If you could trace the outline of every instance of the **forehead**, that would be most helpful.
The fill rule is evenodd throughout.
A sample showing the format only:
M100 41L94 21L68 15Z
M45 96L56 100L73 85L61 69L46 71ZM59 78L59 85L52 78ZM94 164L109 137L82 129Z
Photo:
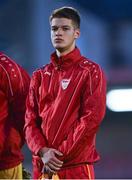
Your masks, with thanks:
M63 18L53 18L50 24L52 26L73 26L72 20L71 19Z

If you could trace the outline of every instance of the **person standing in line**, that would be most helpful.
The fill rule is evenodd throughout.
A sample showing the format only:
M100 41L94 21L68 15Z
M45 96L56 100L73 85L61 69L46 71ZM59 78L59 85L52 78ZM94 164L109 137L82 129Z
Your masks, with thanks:
M63 7L53 11L50 17L51 35L52 44L56 51L51 56L50 63L41 68L37 69L32 75L27 102L27 106L25 120L25 128L24 128L26 140L29 147L33 154L33 166L34 178L39 179L44 179L48 178L57 179L94 179L94 171L93 164L100 159L95 146L96 134L105 114L106 102L106 82L104 74L100 66L87 58L81 55L79 48L76 45L76 39L78 39L80 35L80 16L77 10L71 7Z
M23 131L23 127L25 122L25 110L26 108L25 103L29 88L30 78L26 71L21 67L14 61L6 55L1 52L0 53L0 179L22 179L22 162L24 158L21 149L24 144L25 140Z

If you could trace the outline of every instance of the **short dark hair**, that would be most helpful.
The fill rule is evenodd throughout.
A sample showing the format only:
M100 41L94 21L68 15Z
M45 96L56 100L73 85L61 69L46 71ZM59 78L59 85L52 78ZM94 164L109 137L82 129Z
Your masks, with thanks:
M65 7L67 6L63 7L62 7L58 9L55 9L52 13L49 19L50 21L51 22L53 18L64 18L71 19L72 20L74 25L75 25L76 28L80 28L80 14L79 13L75 8L71 7Z

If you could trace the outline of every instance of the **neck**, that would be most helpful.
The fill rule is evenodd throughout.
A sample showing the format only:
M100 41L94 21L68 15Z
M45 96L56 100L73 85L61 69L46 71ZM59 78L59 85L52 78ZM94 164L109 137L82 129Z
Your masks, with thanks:
M75 49L75 45L71 46L71 47L67 49L63 49L59 50L61 49L56 49L56 53L58 57L64 56L65 55L69 53Z

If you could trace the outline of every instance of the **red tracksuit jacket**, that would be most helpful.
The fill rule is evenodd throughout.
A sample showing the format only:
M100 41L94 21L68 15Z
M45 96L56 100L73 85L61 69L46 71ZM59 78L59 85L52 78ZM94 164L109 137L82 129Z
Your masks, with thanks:
M14 167L19 164L23 160L23 156L21 150L22 146L24 143L24 136L23 132L25 109L25 102L28 91L30 78L29 79L29 75L25 72L25 70L18 65L8 57L2 53L0 53L0 170L2 170Z
M82 163L92 163L99 160L99 156L95 148L95 143L96 133L105 113L106 102L106 83L103 72L100 67L96 63L92 62L81 55L79 49L75 48L72 52L60 58L57 57L55 52L51 56L51 63L34 72L31 81L29 93L27 100L26 120L25 129L26 138L28 145L32 152L36 155L41 148L45 146L55 148L62 152L64 155L62 159L64 162L63 168L78 165ZM32 163L36 163L35 158ZM39 169L40 164L37 163Z

